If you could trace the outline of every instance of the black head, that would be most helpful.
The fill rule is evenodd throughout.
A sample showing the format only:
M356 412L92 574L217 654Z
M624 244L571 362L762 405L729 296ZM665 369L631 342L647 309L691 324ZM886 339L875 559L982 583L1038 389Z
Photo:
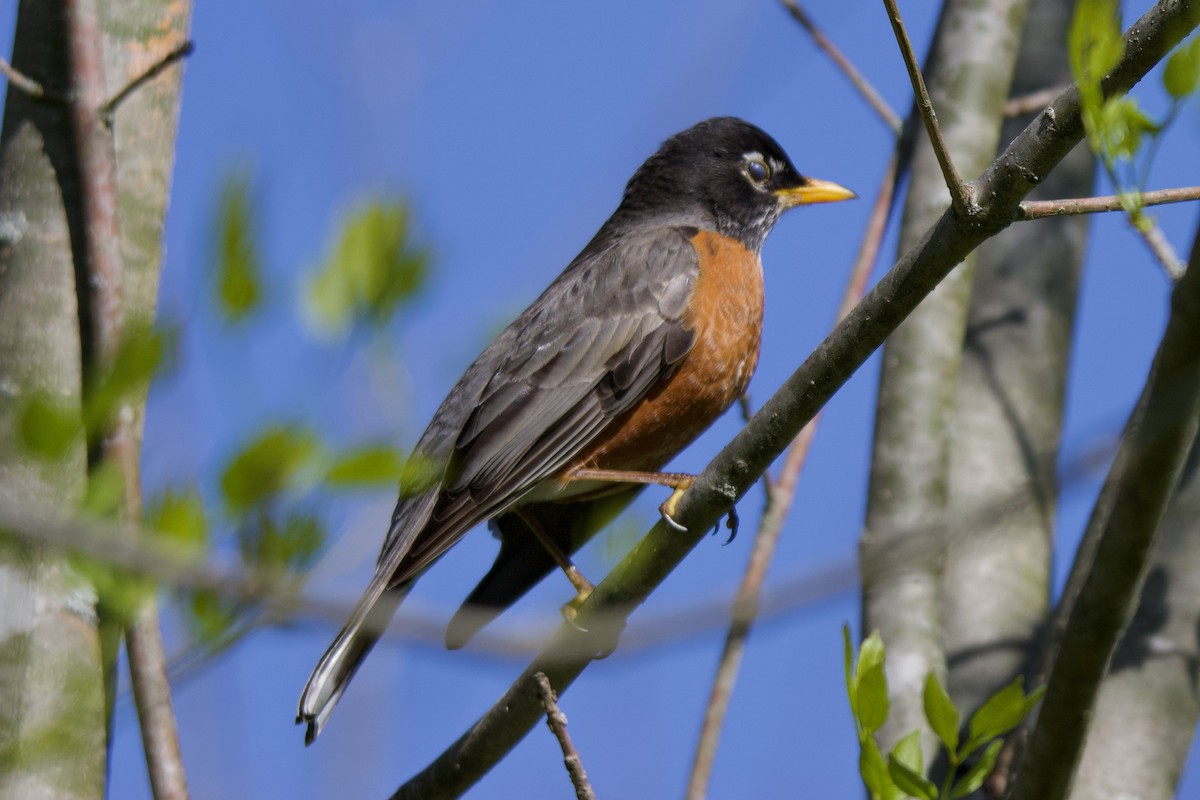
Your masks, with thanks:
M830 182L808 178L800 174L777 142L757 127L734 117L716 117L700 123L666 140L657 152L646 161L629 181L615 218L660 221L664 223L699 225L737 239L756 252L760 249L769 231L784 211L797 205L855 198L854 193Z

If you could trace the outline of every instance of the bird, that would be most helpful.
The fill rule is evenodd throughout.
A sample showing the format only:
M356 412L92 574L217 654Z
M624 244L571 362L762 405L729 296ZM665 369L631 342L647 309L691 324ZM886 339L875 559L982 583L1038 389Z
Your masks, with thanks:
M489 344L449 392L416 445L413 458L429 472L422 484L401 491L370 582L347 622L317 664L301 695L296 723L306 725L305 745L315 741L352 677L419 576L473 528L485 521L501 541L496 561L451 620L446 631L446 646L456 649L559 565L577 587L576 606L591 588L568 557L618 513L648 484L659 483L675 489L661 511L672 525L674 503L693 476L658 471L742 396L758 362L765 299L760 250L782 212L799 205L847 200L857 195L838 184L801 175L778 143L761 129L736 117L714 117L670 137L634 172L614 213L548 288Z

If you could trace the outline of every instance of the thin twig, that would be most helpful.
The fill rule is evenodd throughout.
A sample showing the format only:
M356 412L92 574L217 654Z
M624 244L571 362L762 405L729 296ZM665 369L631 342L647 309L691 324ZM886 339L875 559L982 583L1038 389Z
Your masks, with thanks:
M1146 243L1152 253L1162 266L1170 279L1174 283L1178 283L1188 268L1179 256L1159 225L1152 219L1141 213L1136 219L1132 214L1129 218L1130 224Z
M1019 205L1016 220L1021 221L1033 220L1051 217L1097 213L1123 210L1120 196L1115 195L1060 200L1024 201ZM1200 199L1200 186L1156 190L1142 193L1140 197L1141 206L1148 206L1188 201Z
M970 188L961 178L951 159L948 148L941 133L934 109L915 54L894 0L883 0L906 66L916 97L919 110L951 197L952 206L960 216L967 216L973 204Z
M46 90L41 83L27 76L13 66L5 59L0 56L0 71L12 87L36 99L49 100L55 102L66 102L66 98Z
M899 116L867 79L842 52L815 24L809 14L793 0L781 0L782 4L791 15L809 34L813 39L815 44L829 56L850 81L855 88L895 135L899 135L904 124Z
M566 716L558 707L554 691L547 676L542 672L537 672L534 677L537 683L542 703L545 709L547 725L558 741L562 750L565 764L578 800L597 800L589 782L580 757L568 733Z
M708 786L720 736L751 628L757 617L765 578L793 500L796 486L820 420L819 413L799 434L789 448L778 479L769 485L767 509L760 523L748 565L736 595L733 612L711 691L694 758L686 796L687 800L702 800L708 796ZM862 297L881 245L896 188L900 149L896 147L886 171L837 315L838 324L846 317Z
M1040 90L1021 96L1013 97L1006 101L1003 110L1004 116L1009 118L1022 116L1040 111L1049 105L1051 101L1066 89L1067 85L1061 85Z
M110 368L121 346L124 321L120 235L117 214L115 147L110 129L103 123L100 113L104 100L105 84L101 34L101 18L98 0L67 0L65 17L72 69L71 111L75 128L85 231L85 253L89 292L90 351L88 357L90 368L98 373ZM156 800L185 800L188 796L166 669L166 660L155 608L143 609L126 632L131 681L137 702L150 783ZM119 467L123 480L122 515L129 537L142 515L137 441L133 431L134 410L127 402L120 407L102 443L103 458Z
M186 40L163 56L130 81L109 99L99 106L98 112L101 118L106 124L110 124L117 107L144 84L156 77L168 67L178 61L192 54L194 50L194 41Z

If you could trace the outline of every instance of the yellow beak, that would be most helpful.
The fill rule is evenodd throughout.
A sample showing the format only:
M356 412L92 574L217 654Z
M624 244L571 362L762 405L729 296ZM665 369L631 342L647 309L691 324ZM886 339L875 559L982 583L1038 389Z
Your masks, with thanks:
M782 200L786 208L790 208L801 205L841 201L857 198L856 193L834 182L811 178L804 178L805 182L797 186L776 190L774 194Z

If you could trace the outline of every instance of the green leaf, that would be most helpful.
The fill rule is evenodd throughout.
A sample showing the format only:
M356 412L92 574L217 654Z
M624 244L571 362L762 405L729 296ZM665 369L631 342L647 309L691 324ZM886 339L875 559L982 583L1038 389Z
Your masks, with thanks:
M866 732L871 733L880 729L886 721L889 711L889 703L884 665L885 657L885 649L878 631L874 631L861 645L856 670L857 698L860 723Z
M256 506L264 503L293 486L305 469L315 466L320 450L319 442L310 431L292 427L273 427L261 434L236 455L223 475L221 484L226 503L234 513L244 513Z
M239 528L238 535L240 549L244 560L250 566L272 573L282 573L299 571L308 567L323 545L325 538L324 528L319 519L314 516L296 512L290 513L280 522L273 515L264 512L258 514Z
M979 759L964 775L955 785L951 793L951 800L956 800L971 794L978 790L994 769L1000 752L1004 744L1003 740L997 739L990 744Z
M1163 75L1163 83L1166 90L1174 100L1183 100L1195 92L1200 79L1200 36L1195 36L1190 42L1181 45L1169 56Z
M406 458L397 449L384 445L369 445L348 451L335 457L327 470L326 480L331 486L339 488L369 488L383 485L390 486L401 485L405 497L420 493L436 483L436 472L432 462L417 455Z
M119 348L107 370L91 381L85 395L83 418L90 441L95 441L110 429L121 406L129 401L131 396L145 392L155 374L164 362L175 341L169 332L155 330L150 325L134 323L126 326Z
M1124 51L1124 44L1121 32L1118 0L1078 0L1068 35L1068 50L1071 69L1078 83L1098 86L1101 79L1119 63Z
M146 513L146 522L150 530L162 537L167 541L178 544L192 552L200 551L207 543L207 521L202 500L198 492L193 488L182 492L169 490L165 492L152 503Z
M408 210L404 204L396 201L382 201L367 204L356 211L345 221L338 242L324 263L310 279L305 296L305 305L309 316L317 329L328 334L343 334L361 320L377 326L387 323L403 301L411 299L426 280L428 256L409 242Z
M262 300L261 260L256 235L257 224L255 212L250 197L250 178L245 171L234 171L225 179L218 208L216 239L219 243L216 268L220 306L226 315L235 322L243 319L258 307Z
M930 800L937 800L938 794L937 787L919 771L904 763L893 753L888 759L888 769L890 777L899 790L909 795Z
M1031 710L1041 696L1039 692L1035 692L1027 697L1023 690L1023 677L1018 675L1012 682L994 694L975 713L969 721L968 743L964 748L964 755L975 750L985 742L1004 735L1021 723Z
M52 461L65 457L77 443L81 442L82 426L79 407L45 393L39 393L29 397L22 405L18 413L17 426L18 441L24 451L35 458Z
M1141 146L1143 134L1156 134L1160 128L1140 107L1135 97L1125 96L1109 98L1102 107L1092 141L1094 150L1111 165L1120 160L1132 160Z
M919 774L924 773L924 764L920 741L920 731L913 731L898 742L893 749L890 758L894 758L905 766Z
M857 696L857 683L854 678L853 665L853 647L850 628L848 624L844 624L843 629L845 678L848 697L852 713L856 726L856 730L860 729Z
M236 621L238 614L236 606L210 591L199 591L192 595L190 622L198 638L210 645L224 638Z
M927 720L949 755L951 762L957 762L957 752L958 730L960 722L959 713L948 694L941 685L936 675L931 670L926 677L923 694L924 713Z
M878 746L873 737L869 736L863 742L860 752L859 767L862 780L873 800L897 800L902 794L891 778L887 764Z
M86 513L100 517L115 518L121 508L125 485L124 476L118 465L108 459L89 471L85 495L80 506Z

